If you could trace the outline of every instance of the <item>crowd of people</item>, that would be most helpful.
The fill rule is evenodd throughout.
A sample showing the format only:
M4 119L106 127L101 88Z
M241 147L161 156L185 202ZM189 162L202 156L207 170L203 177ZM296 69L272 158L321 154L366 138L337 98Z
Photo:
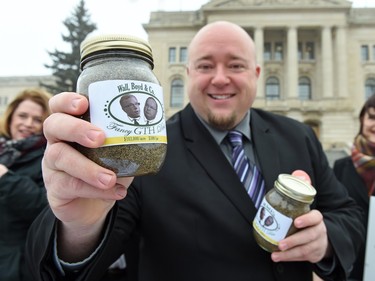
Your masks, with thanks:
M255 44L246 31L236 24L224 21L217 21L202 27L193 38L189 46L187 67L189 104L167 121L168 146L166 159L159 173L155 175L116 178L114 172L99 166L79 153L70 143L74 142L93 149L102 145L105 137L102 131L83 119L77 118L88 110L88 100L78 93L66 92L53 96L39 89L26 89L9 104L0 124L0 213L2 218L0 236L0 280L11 281L36 280L110 280L108 273L118 263L132 274L121 275L119 280L224 280L289 280L312 280L314 275L325 280L362 280L369 202L369 196L374 195L375 183L375 94L367 100L359 114L360 130L354 139L351 155L336 161L332 170L317 136L309 126L292 119L252 107L256 97L257 81L261 70L256 60ZM232 145L228 136L233 131L241 135L245 156L256 168L267 192L271 189L279 174L292 174L298 170L304 171L317 192L309 213L296 218L293 222L298 231L290 236L280 238L277 251L270 253L262 249L253 237L252 224L257 208L234 169ZM132 105L123 105L127 109L131 107L141 112L136 99ZM157 110L156 105L149 103L146 110Z

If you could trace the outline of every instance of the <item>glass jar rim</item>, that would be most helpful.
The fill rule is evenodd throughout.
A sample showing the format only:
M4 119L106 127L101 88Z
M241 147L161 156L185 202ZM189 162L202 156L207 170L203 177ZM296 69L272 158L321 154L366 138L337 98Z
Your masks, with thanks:
M313 201L316 194L315 188L307 182L295 176L287 174L280 174L274 184L275 188L285 195L295 200L305 203L311 204Z

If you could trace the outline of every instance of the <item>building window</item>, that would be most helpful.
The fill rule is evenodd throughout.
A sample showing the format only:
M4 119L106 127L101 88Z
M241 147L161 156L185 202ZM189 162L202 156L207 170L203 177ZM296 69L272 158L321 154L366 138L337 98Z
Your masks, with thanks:
M367 99L374 94L375 94L375 78L369 78L366 80L365 87L365 99Z
M264 42L264 52L263 57L265 61L270 61L272 58L271 43L266 42L265 44Z
M175 63L176 61L176 48L174 47L170 47L169 50L169 63Z
M281 42L276 42L275 45L274 59L277 61L279 61L283 60L283 43Z
M305 59L310 60L314 60L315 58L314 42L306 42L305 57Z
M367 45L362 45L361 48L361 57L362 61L368 61L369 59L369 49Z
M186 47L182 47L180 48L179 61L182 62L187 62L187 49Z
M298 58L300 61L303 60L314 60L315 58L315 46L314 42L298 42Z
M299 89L298 87L299 99L302 100L311 100L311 82L309 78L307 77L300 77L299 80Z
M264 45L264 52L263 57L265 61L275 60L276 61L282 61L283 59L283 43L281 42L265 42Z
M280 99L280 86L278 78L274 77L269 77L266 81L266 88L265 86L266 94L266 99Z
M298 42L298 59L299 61L303 59L303 46L302 42Z
M183 106L184 98L184 85L182 80L180 79L174 79L171 84L171 91L170 106L176 108L180 108Z
M8 103L8 97L7 96L1 97L0 95L0 106L6 106Z

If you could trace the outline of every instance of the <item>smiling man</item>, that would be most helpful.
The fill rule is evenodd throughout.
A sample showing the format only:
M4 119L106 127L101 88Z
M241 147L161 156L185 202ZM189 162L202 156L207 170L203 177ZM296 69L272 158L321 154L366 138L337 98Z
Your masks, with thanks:
M144 109L144 115L146 120L146 124L150 124L155 118L157 114L157 111L158 107L157 103L153 97L148 97L145 102Z
M90 123L76 117L87 110L87 99L75 93L64 93L54 97L51 103L54 114L46 121L45 129L49 144L45 156L43 170L51 208L36 220L30 233L28 245L28 263L40 280L68 280L72 273L79 280L97 280L124 251L127 259L134 256L126 253L127 245L136 232L139 239L138 281L189 281L194 280L237 281L260 280L267 281L286 280L290 281L311 280L313 271L328 280L344 280L348 275L359 248L364 242L364 229L360 210L334 176L316 135L309 126L288 118L253 108L260 68L256 63L254 43L246 31L236 24L220 21L208 24L200 29L190 44L187 71L190 104L170 118L167 123L168 151L164 164L157 175L132 178L117 178L113 172L97 165L73 149L67 142L76 142L88 147L99 147L104 141L104 133ZM253 236L252 222L257 212L257 202L272 186L280 173L290 174L299 169L306 172L317 192L311 211L295 219L293 224L300 231L278 241L279 251L268 253L258 246ZM240 177L236 168L239 162L245 164Z

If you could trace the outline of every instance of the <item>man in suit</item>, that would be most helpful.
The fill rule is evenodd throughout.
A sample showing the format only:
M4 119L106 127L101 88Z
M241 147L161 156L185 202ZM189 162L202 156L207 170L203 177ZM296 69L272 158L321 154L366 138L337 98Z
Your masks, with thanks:
M55 114L46 121L45 130L49 143L43 164L44 174L50 206L35 222L28 239L28 263L40 280L63 279L72 274L79 280L97 280L109 266L126 250L129 239L136 233L139 240L138 280L166 281L205 280L225 281L260 280L264 281L279 280L311 280L313 271L327 280L345 280L365 235L360 210L334 176L319 142L310 127L296 121L251 107L255 97L260 68L256 63L254 43L245 30L235 24L220 21L206 25L194 37L189 47L189 60L187 64L189 105L170 119L167 126L168 150L165 162L158 175L130 178L116 178L114 173L95 164L80 154L65 142L76 142L88 147L99 147L104 139L104 133L87 122L69 115L79 115L87 110L87 99L74 93L66 93L55 96L50 105ZM231 146L226 134L233 129L242 133L246 154L262 174L266 191L270 190L280 173L290 174L299 169L307 172L317 192L310 212L295 219L293 223L299 229L297 233L283 239L277 244L280 250L269 254L254 241L252 223L257 210L231 164Z
M137 99L136 96L128 94L124 94L120 99L120 104L123 110L127 115L129 119L133 124L138 125L139 125L140 113L140 104Z

